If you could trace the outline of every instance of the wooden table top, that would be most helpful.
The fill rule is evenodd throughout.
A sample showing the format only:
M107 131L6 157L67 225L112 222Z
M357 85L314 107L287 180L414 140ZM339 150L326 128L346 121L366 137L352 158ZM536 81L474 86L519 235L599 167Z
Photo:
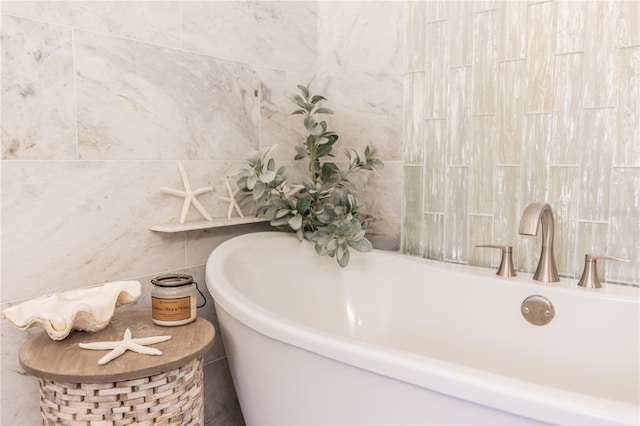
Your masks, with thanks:
M39 378L68 383L100 383L121 381L145 377L177 368L203 355L213 344L215 333L214 327L206 320L198 318L193 322L182 326L166 327L155 325L151 318L151 311L128 311L116 313L107 327L97 332L74 331L64 340L54 341L44 332L29 338L21 347L19 353L19 361L22 368L28 373ZM159 349L164 354L157 356L147 355L129 351L104 365L99 365L98 360L110 350L89 350L80 348L77 344L82 343L122 340L127 327L131 330L132 338L137 338L164 335L172 336L170 340L147 346Z

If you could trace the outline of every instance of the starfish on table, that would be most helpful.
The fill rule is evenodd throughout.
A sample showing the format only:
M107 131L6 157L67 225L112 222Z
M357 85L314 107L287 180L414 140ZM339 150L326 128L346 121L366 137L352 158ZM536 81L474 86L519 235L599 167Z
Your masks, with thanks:
M169 340L172 336L155 336L143 338L138 338L132 339L132 334L130 329L126 329L123 340L119 341L112 341L88 343L80 343L79 346L84 349L99 350L104 350L111 349L113 350L101 358L98 362L99 365L103 365L123 354L128 350L149 355L162 355L162 352L158 349L144 347L147 345L163 342Z
M231 215L234 209L238 213L241 218L245 218L238 204L233 191L230 186L228 176L226 182L227 189L230 197L221 197L219 199L230 203L228 211L228 219L231 219Z
M196 198L196 197L205 193L213 191L213 187L203 187L192 191L184 168L181 162L178 162L179 170L185 190L183 191L164 187L160 188L162 192L172 195L185 198L180 218L180 223L184 224L191 202L195 207L207 220L212 221L211 217L202 205Z

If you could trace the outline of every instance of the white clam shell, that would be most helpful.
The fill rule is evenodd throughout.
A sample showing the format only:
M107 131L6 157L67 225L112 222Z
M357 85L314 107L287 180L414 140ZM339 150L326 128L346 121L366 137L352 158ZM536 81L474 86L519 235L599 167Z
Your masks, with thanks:
M61 291L29 300L4 310L2 316L18 328L24 330L34 326L42 326L53 340L61 340L68 336L72 330L97 331L103 329L109 322L113 316L117 307L122 305L136 302L141 296L141 286L139 281L116 281L97 287Z

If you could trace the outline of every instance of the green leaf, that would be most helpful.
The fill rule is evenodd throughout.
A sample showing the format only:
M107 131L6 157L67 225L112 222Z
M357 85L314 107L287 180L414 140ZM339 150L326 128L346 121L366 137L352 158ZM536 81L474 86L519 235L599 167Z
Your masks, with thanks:
M310 196L305 194L299 197L297 203L297 211L301 214L305 215L308 211L312 200Z
M323 108L319 108L314 112L317 114L334 114L334 113L331 109L322 107Z
M261 181L256 183L254 188L253 191L253 196L254 200L258 200L259 199L264 195L266 188L265 182L261 182Z
M298 85L297 86L298 88L305 98L309 98L309 91L308 86Z
M297 214L290 219L289 218L288 224L291 228L292 229L296 231L301 228L302 224L302 216L299 214Z
M314 104L318 103L317 102L326 100L326 98L320 95L314 95L311 99L311 103Z
M316 123L310 129L309 127L309 131L312 135L317 136L322 134L324 130L320 124Z
M303 99L298 95L292 95L290 99L297 105L304 109L304 110L308 111L308 109L306 107L307 104L304 99Z
M294 148L297 154L302 158L308 157L309 155L308 151L303 147L298 145L297 144Z
M276 175L275 171L271 170L269 170L263 173L262 173L259 179L261 183L269 183L273 181L275 179Z
M347 266L349 262L350 258L350 256L348 248L347 248L340 254L340 252L338 248L337 261L339 265L339 266L343 268Z
M253 190L258 180L256 175L251 175L247 177L247 181L246 184L248 190Z
M364 238L359 239L361 240L355 241L348 241L349 246L360 252L367 252L372 251L373 247L371 243L368 239Z

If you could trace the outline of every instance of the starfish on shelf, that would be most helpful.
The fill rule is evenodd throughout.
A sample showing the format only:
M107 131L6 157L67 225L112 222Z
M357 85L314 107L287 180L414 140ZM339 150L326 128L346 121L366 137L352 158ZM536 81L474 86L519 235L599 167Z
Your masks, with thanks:
M184 224L189 208L192 203L201 214L205 218L209 221L212 221L211 217L196 197L205 193L213 191L213 187L203 187L192 191L184 168L181 162L178 162L179 170L185 190L183 191L164 187L160 188L163 193L185 198L180 218L180 224Z
M231 219L231 215L234 209L238 213L241 218L245 218L235 198L235 195L229 183L229 179L227 176L226 183L227 189L230 197L221 197L219 199L230 203L228 211L228 216L227 214L228 219Z
M126 329L123 340L119 341L112 341L88 343L80 343L79 346L84 349L99 350L106 350L111 349L113 350L101 358L98 362L99 365L103 365L118 357L123 354L128 350L143 354L152 355L163 355L159 349L145 347L145 346L170 340L172 336L155 336L143 338L138 338L132 339L132 334L130 329Z

